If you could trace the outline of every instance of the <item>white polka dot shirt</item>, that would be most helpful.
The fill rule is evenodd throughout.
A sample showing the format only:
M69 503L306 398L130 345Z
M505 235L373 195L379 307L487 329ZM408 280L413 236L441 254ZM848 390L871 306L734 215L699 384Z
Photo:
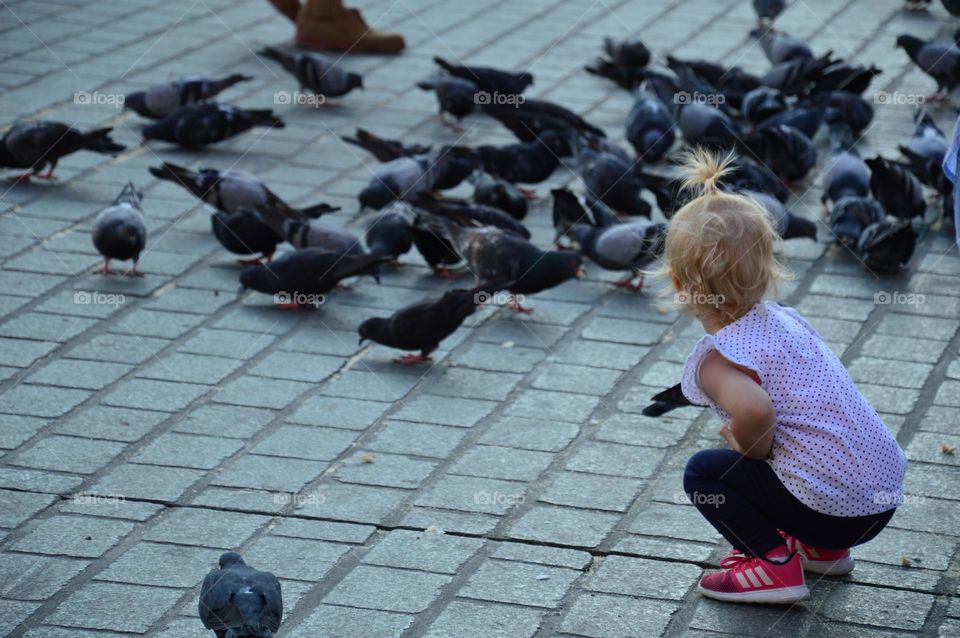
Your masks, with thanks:
M746 315L711 335L702 336L686 360L682 381L683 394L694 404L711 406L727 423L731 418L701 390L698 371L706 354L715 349L731 362L757 372L763 388L770 397L776 413L776 427L770 456L767 461L790 493L807 506L823 514L847 517L865 516L890 510L902 502L902 484L906 466L905 455L876 412L858 390L841 362L816 331L796 310L770 302L756 304Z

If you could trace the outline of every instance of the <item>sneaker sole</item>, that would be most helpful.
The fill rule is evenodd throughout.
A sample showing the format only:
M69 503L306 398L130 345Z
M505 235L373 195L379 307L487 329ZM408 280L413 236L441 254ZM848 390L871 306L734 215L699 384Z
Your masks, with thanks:
M824 561L812 560L806 557L801 552L801 561L805 571L822 575L833 576L842 576L851 573L855 566L855 560L849 556L836 561Z
M718 592L706 589L698 585L698 590L703 596L713 599L726 602L770 604L786 604L798 602L807 599L811 593L806 585L787 587L764 591L752 591L736 593L726 592Z

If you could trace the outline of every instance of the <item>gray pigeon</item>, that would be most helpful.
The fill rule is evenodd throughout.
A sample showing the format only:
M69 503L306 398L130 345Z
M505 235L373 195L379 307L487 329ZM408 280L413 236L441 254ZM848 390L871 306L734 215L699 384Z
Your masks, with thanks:
M211 99L224 90L240 82L252 80L252 77L237 73L218 80L200 77L186 77L175 81L154 85L144 91L133 92L125 96L124 106L145 117L159 119L169 115L181 107Z
M612 284L633 291L640 291L643 286L643 270L653 262L663 252L667 226L665 223L653 223L647 220L638 220L633 222L603 227L599 227L586 224L575 224L572 228L573 241L589 259L606 270L619 271L630 271L629 276ZM639 283L632 282L639 277Z
M213 630L218 638L272 638L281 625L283 607L280 581L271 573L257 570L246 565L242 557L237 552L226 552L219 558L219 569L212 570L205 578L202 584L199 601L199 616L205 628Z
M793 60L808 60L814 57L813 51L806 43L783 32L771 30L757 29L751 32L751 36L756 38L769 61L774 65Z
M442 124L455 127L459 124L451 124L445 121L444 114L448 113L456 118L458 123L464 117L472 113L476 109L478 97L478 87L473 81L438 72L432 78L419 82L417 86L423 90L431 90L435 92L438 102L438 116Z
M279 63L298 80L301 90L306 89L316 95L321 95L325 97L337 97L345 95L356 88L363 88L363 81L361 76L355 73L345 71L329 58L320 54L295 52L291 53L286 53L270 47L265 47L260 54Z
M897 38L896 45L904 49L912 61L926 74L937 82L937 93L927 99L942 100L960 83L960 49L953 43L926 42L914 36L908 35L902 35Z
M129 182L111 206L100 212L95 221L92 230L93 245L104 258L104 266L96 272L106 274L113 274L108 265L111 259L124 260L133 259L133 265L130 270L124 273L128 276L143 276L136 268L139 256L146 243L147 232L140 204L143 195Z
M870 191L870 171L867 165L855 150L852 132L848 124L841 119L835 119L830 123L831 155L824 170L823 181L824 192L820 199L826 208L830 204L834 204L845 198L863 198L868 196Z
M362 190L358 197L361 207L380 209L396 199L410 201L420 194L454 187L475 172L476 160L463 157L451 151L450 147L441 147L428 153L410 157L406 156L385 162L374 169L374 176L367 187Z

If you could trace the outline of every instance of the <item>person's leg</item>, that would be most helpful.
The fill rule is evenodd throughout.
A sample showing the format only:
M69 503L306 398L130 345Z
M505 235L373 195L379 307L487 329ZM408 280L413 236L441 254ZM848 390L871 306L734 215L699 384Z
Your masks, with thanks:
M688 461L684 476L684 488L688 496L703 516L738 550L754 556L763 556L772 550L785 546L776 521L781 518L779 510L785 493L790 496L766 462L749 459L731 450L710 449L698 452Z
M358 10L344 7L343 0L306 0L306 4L301 10L297 18L297 44L302 47L360 53L371 53L394 54L403 50L405 46L404 38L399 34L383 32L368 26Z
M281 13L292 21L296 22L300 7L300 0L270 0L271 4Z

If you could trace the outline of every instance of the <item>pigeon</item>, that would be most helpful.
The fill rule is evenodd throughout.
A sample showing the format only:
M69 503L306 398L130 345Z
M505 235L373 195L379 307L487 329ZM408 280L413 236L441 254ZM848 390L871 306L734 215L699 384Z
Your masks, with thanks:
M677 78L676 83L681 90L673 97L673 101L678 104L687 104L695 102L714 106L728 115L732 115L732 111L726 103L726 98L714 84L702 76L688 63L671 56L666 56L667 64L674 72Z
M784 95L802 95L806 93L814 86L826 70L838 62L832 56L832 50L819 57L811 59L794 59L774 65L760 78L760 84L780 90Z
M446 279L456 279L456 275L450 272L449 267L462 261L460 256L451 242L445 235L439 219L418 216L414 220L412 231L414 245L425 261L435 274Z
M652 403L642 410L642 415L650 417L658 417L672 410L693 405L685 396L682 392L681 385L679 383L651 397Z
M110 269L110 260L132 260L133 264L130 270L124 273L129 276L143 276L137 269L138 258L146 245L147 231L141 207L142 194L129 182L110 206L99 213L94 222L92 230L93 245L104 258L104 266L96 272L107 274L114 274Z
M643 270L664 252L667 224L640 220L627 223L601 227L584 224L575 224L571 230L574 245L588 258L602 268L614 271L629 271L629 275L611 284L635 292L642 289L644 281ZM639 283L633 283L639 277Z
M614 153L595 150L585 143L580 143L577 148L577 156L578 170L585 187L588 201L600 201L614 211L626 215L634 216L639 215L649 217L651 213L651 205L641 198L640 191L646 186L634 169L633 164Z
M476 148L473 153L483 170L493 176L514 184L519 183L536 184L544 181L550 177L561 163L560 159L568 148L567 143L561 134L554 131L545 131L539 139L533 141L502 146L483 145Z
M811 91L818 92L836 91L840 90L861 96L869 87L874 78L882 74L882 70L874 66L866 67L862 65L851 65L844 62L839 62L826 69L816 80Z
M250 289L267 294L275 295L275 299L282 302L277 305L283 309L293 309L319 302L344 279L365 274L370 275L379 282L379 266L390 261L391 257L374 254L344 254L316 248L306 248L285 253L270 263L246 266L240 273L241 290Z
M880 204L870 197L845 197L835 202L829 216L829 226L838 243L855 248L866 227L885 221L886 215Z
M830 123L831 147L831 156L823 172L822 182L824 191L820 199L825 207L846 198L866 198L870 191L870 169L854 148L853 134L845 121L838 119Z
M761 28L751 31L750 35L757 39L768 60L774 65L795 60L808 60L814 58L814 54L811 48L806 43L783 32Z
M365 253L361 240L341 226L309 218L294 210L268 206L264 206L255 211L260 219L278 235L297 249L314 248L350 255L361 255Z
M573 150L566 141L572 132L597 138L604 138L607 134L600 128L591 124L575 113L565 107L548 101L525 98L522 102L515 104L487 104L482 106L483 112L495 118L515 135L522 142L542 141L548 132L554 132L560 144L551 141L551 146L556 146L556 152L561 157L569 156Z
M60 158L80 150L87 150L99 153L115 153L125 150L125 146L116 143L108 136L113 129L109 127L97 129L84 133L65 124L49 121L33 121L14 124L0 139L0 167L9 168L30 169L26 172L13 178L17 180L28 180L32 177L51 180L55 179L53 173ZM38 175L40 171L49 166L46 174Z
M512 308L518 312L529 313L533 310L523 306L517 296L536 293L557 286L570 279L584 277L582 255L566 250L555 250L543 251L521 237L501 229L491 227L475 228L466 228L446 219L441 219L446 235L467 264L471 272L481 281L511 281L510 285L504 288L513 295Z
M740 109L743 97L750 91L760 86L760 79L737 66L726 68L709 60L695 59L680 60L673 57L668 57L668 62L675 66L681 65L689 71L697 75L721 93L725 97L725 102L736 109ZM660 74L649 74L654 77Z
M773 196L765 193L744 190L739 193L752 199L762 206L767 213L774 229L781 238L785 240L797 238L807 238L817 241L817 228L814 222L789 212L783 203Z
M302 91L307 90L313 94L326 98L343 96L357 88L363 89L363 79L359 74L345 71L331 59L321 54L300 52L286 53L271 47L265 47L258 53L279 63L283 68L297 79Z
M949 144L943 133L933 121L925 110L918 110L915 116L916 125L914 134L909 143L898 147L900 151L907 159L910 165L910 169L921 182L936 189L941 195L949 194L953 187L941 168L944 158L948 151Z
M717 149L728 149L736 146L742 134L740 127L730 116L714 106L699 102L694 102L682 105L677 118L677 125L681 132L684 142L689 146L701 146Z
M144 141L155 139L174 143L185 148L199 148L222 141L246 131L256 126L283 128L286 124L268 109L250 110L213 102L183 106L166 117L144 127L142 132Z
M643 68L623 67L608 59L604 58L599 58L594 62L584 66L584 70L591 74L608 79L612 81L622 88L632 92L647 78L647 71Z
M916 249L917 236L912 224L908 221L902 220L896 221L882 221L868 226L861 235L857 244L857 248L865 267L871 270L883 272L894 272L906 266Z
M354 137L341 136L341 140L365 149L381 162L387 162L402 157L412 157L426 154L431 151L431 147L417 144L407 145L400 141L381 138L365 129L357 128Z
M551 191L553 200L552 213L553 225L556 232L555 243L559 244L560 240L569 234L572 228L578 224L596 227L605 227L616 223L615 217L608 207L597 199L588 203L587 199L579 196L566 188L559 188Z
M784 125L760 126L754 134L745 140L745 145L751 154L780 178L790 183L802 179L816 165L817 153L811 140L797 129Z
M643 88L639 93L627 117L626 126L626 139L632 145L639 161L656 162L662 159L674 144L676 139L673 120L669 111L659 98Z
M171 114L180 107L210 100L224 90L242 82L252 80L251 76L236 73L221 79L213 79L201 77L186 77L175 81L154 85L144 91L133 92L125 96L124 107L150 119L161 119Z
M522 192L513 184L505 180L494 177L483 171L478 171L471 177L474 186L473 199L475 203L494 207L504 211L517 220L523 220L528 212L528 203Z
M914 217L922 217L925 213L927 208L921 183L906 166L878 156L874 158L865 160L871 171L870 186L873 195L887 213L903 220L908 220Z
M731 189L736 190L747 190L766 193L774 196L781 202L786 202L792 193L783 183L767 166L753 162L741 157L736 159L730 166L730 171L725 175L721 177L721 183Z
M368 251L373 254L387 256L395 260L410 250L413 243L413 232L412 221L414 213L408 204L401 202L394 202L370 219L366 227L365 240Z
M241 263L258 263L261 258L269 260L283 239L261 220L255 211L268 206L278 208L303 217L316 218L340 208L323 203L301 209L291 207L272 191L256 176L240 170L230 169L222 171L209 167L192 170L165 161L160 167L150 167L150 171L154 176L181 186L218 211L211 218L213 234L229 252L241 255L261 253L262 257L241 261Z
M856 135L868 127L874 116L874 109L872 104L859 96L845 91L834 91L828 93L815 95L814 99L825 108L827 113L835 113L847 123Z
M824 120L825 114L825 109L818 106L795 107L773 115L761 121L757 126L770 126L785 125L797 129L813 141Z
M743 98L741 106L741 113L744 118L755 125L766 122L772 118L787 111L788 107L784 98L777 90L769 87L759 87L746 94Z
M438 216L448 218L464 225L477 226L492 226L515 234L526 239L530 239L530 231L521 223L506 213L496 208L474 203L463 199L441 198L424 193L420 193L411 202L421 209Z
M368 340L382 345L403 350L418 350L420 354L412 354L393 360L403 366L431 361L431 353L437 350L441 341L455 332L476 309L492 296L495 289L485 284L469 290L457 289L446 292L440 297L416 302L397 311L389 317L374 317L364 320L358 328L360 346Z
M522 94L525 89L533 83L534 77L528 72L513 73L489 67L469 66L463 66L450 63L439 57L434 57L434 62L450 75L473 82L479 90L488 94L497 94L508 96Z
M776 19L782 14L786 7L786 0L753 0L753 7L758 19L758 27L762 28L766 27L772 30Z
M630 40L617 42L610 38L604 38L604 50L609 58L601 58L591 65L584 67L587 71L593 74L611 79L622 87L632 91L643 79L643 69L649 64L651 53L644 43L638 40Z
M954 43L948 44L933 42L926 42L914 36L908 35L900 35L896 40L897 47L902 47L913 62L926 74L935 80L937 84L937 92L926 99L932 100L943 100L960 82L960 49Z
M213 630L218 638L272 638L280 627L283 611L281 584L274 574L249 567L237 552L226 552L219 558L219 569L214 569L205 577L201 587L199 602L199 616L205 628Z
M433 91L436 95L438 103L438 117L443 124L448 124L444 118L445 113L452 115L458 123L465 117L476 110L478 102L478 86L473 81L446 74L438 73L433 78L419 82L417 86L422 90Z
M421 155L400 157L382 164L373 171L374 175L367 187L357 196L361 207L380 209L395 200L409 200L419 193L454 188L476 170L476 161L471 157L458 153L454 153L450 147L443 147Z

